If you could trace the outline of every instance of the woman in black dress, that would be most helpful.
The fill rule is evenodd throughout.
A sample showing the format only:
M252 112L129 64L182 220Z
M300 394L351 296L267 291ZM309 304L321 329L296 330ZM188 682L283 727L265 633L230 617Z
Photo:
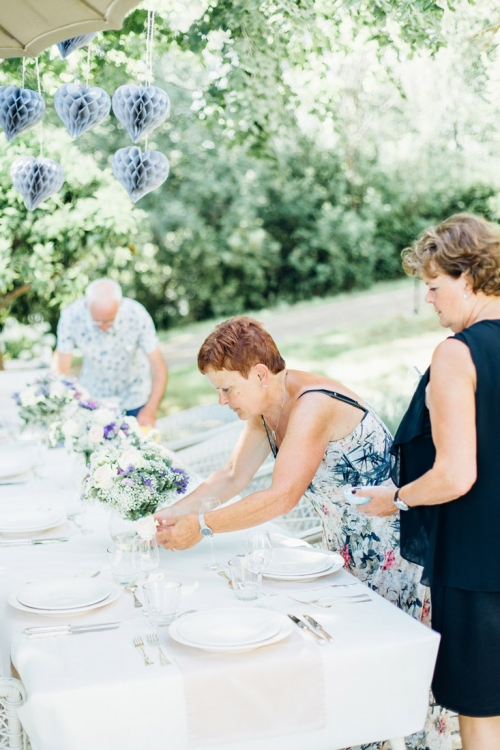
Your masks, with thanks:
M459 213L426 232L403 254L406 273L423 278L429 288L426 301L433 304L442 325L455 333L436 348L430 367L423 376L396 435L393 450L398 460L397 493L381 487L361 488L356 492L373 498L359 509L368 515L389 515L401 509L401 555L423 567L422 582L431 586L432 625L442 636L432 687L437 703L458 713L464 750L500 750L500 492L498 488L500 412L500 228L481 218Z

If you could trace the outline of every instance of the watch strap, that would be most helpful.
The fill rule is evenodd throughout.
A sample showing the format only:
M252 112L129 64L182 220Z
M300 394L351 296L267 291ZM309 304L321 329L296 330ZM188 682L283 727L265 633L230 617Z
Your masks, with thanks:
M200 533L204 536L208 536L213 534L212 530L206 525L205 521L204 514L199 514L198 518L199 520L200 529Z

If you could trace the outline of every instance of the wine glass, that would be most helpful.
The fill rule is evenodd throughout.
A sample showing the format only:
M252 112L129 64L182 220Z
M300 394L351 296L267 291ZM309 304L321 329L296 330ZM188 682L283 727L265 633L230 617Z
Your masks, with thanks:
M132 558L134 568L138 571L139 576L148 574L159 567L159 549L155 536L151 539L136 537L133 542Z
M273 550L269 532L258 530L249 530L247 533L245 563L250 570L258 574L258 604L262 607L262 576L263 572L268 566L272 558Z
M202 500L200 503L199 513L203 514L211 512L221 507L221 501L215 497L209 497ZM210 561L203 565L203 569L214 571L217 571L223 564L215 560L215 555L214 536L213 532L210 536Z

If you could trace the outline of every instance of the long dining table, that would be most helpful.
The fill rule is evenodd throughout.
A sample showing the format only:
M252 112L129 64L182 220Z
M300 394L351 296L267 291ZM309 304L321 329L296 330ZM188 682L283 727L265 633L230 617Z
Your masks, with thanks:
M125 589L111 604L76 615L57 617L18 610L9 601L9 596L25 583L70 576L89 577L99 571L99 580L111 579L106 550L111 541L106 510L101 506L90 506L85 516L86 534L66 519L60 526L27 536L40 538L63 537L69 541L52 544L3 546L3 541L17 537L0 533L0 642L3 677L16 676L23 682L28 698L17 712L34 750L127 750L145 746L150 750L187 750L192 747L220 750L332 750L409 735L423 729L439 636L360 583L344 569L313 582L264 583L264 604L268 609L285 614L313 616L331 635L334 642L319 646L296 626L285 640L241 654L210 653L179 644L171 638L167 627L158 629L160 643L171 663L162 667L155 647L147 645L148 618ZM256 602L239 602L224 577L204 568L211 550L206 540L184 552L160 551L160 567L154 574L181 583L180 611L237 608L248 611ZM21 484L0 484L0 515L13 507L66 507L69 496L75 491L71 480L72 463L63 450L44 451L38 475ZM76 635L30 639L24 632L25 628L61 624L82 624L119 622L117 629ZM223 562L245 551L245 531L217 535L215 541L216 557ZM328 609L300 602L327 595L333 598L353 595L366 592L371 601L358 603L341 598ZM147 668L132 639L141 634L154 665ZM266 524L277 544L288 543L276 525ZM392 747L403 747L399 738Z

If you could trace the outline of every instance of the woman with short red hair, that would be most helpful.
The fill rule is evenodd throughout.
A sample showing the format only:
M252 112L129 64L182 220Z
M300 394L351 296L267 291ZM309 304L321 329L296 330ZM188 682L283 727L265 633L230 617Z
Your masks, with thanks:
M198 357L199 369L218 392L220 404L229 406L246 424L227 464L210 475L200 486L174 506L156 513L156 518L164 523L157 536L167 549L179 550L189 548L201 541L200 527L216 533L252 527L291 511L304 494L309 499L322 522L324 547L340 552L345 559L347 569L376 591L420 620L427 621L429 614L429 600L426 588L419 583L420 571L416 566L402 559L399 553L399 513L386 518L367 518L344 498L345 486L390 484L390 452L392 437L378 416L350 389L327 377L296 370L288 370L273 339L255 319L241 315L217 326L202 345ZM267 489L252 493L235 503L198 517L199 501L214 495L224 502L234 497L248 484L271 451L276 459L271 486ZM410 738L408 748L443 750L452 747L445 716L435 707L424 731Z

